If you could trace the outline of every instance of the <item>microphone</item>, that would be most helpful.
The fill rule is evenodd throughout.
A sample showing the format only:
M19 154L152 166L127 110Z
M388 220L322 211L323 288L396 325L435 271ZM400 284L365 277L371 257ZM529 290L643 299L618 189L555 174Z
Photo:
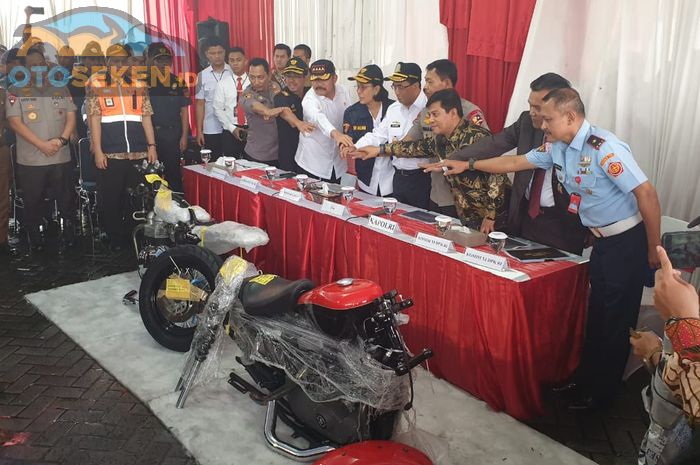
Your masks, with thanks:
M689 229L693 228L699 225L700 225L700 216L690 222L687 227Z

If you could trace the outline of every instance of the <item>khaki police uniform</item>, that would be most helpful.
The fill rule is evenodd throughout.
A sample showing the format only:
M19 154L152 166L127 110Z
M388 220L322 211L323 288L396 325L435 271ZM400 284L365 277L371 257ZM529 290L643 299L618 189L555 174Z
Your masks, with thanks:
M42 221L44 201L48 193L57 201L59 212L66 221L71 221L75 215L74 191L71 176L73 167L69 146L63 146L54 156L48 156L22 137L17 137L16 147L17 157L17 176L19 185L22 189L24 205L23 218L24 226L33 242L40 238L38 228ZM6 102L7 117L19 117L26 126L42 141L60 137L66 128L68 112L77 112L67 89L48 86L19 88L12 86L8 91Z
M243 91L241 104L245 111L248 124L248 130L245 151L246 158L256 161L277 166L278 162L278 145L277 118L265 118L253 111L253 104L258 103L263 105L268 108L274 108L274 98L280 91L279 87L276 82L272 82L268 89L261 92L257 92L250 86Z

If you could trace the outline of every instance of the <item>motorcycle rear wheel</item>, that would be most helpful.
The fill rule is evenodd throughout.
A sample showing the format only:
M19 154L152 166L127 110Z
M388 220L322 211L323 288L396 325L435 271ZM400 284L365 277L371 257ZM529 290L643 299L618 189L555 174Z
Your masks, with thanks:
M203 290L209 295L214 290L216 276L223 263L222 259L211 251L199 246L187 244L174 247L162 253L150 263L142 279L139 292L139 309L142 320L149 334L161 345L171 350L186 353L190 348L198 319L204 307L204 302L194 302L185 300L171 301L162 295L168 279L173 275L188 280L193 285Z

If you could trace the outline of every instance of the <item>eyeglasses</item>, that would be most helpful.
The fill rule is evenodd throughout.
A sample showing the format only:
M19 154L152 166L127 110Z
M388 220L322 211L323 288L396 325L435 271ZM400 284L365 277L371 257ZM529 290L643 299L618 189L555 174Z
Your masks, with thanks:
M418 84L416 81L415 83L404 85L391 84L393 85L391 86L394 91L404 90L414 85Z

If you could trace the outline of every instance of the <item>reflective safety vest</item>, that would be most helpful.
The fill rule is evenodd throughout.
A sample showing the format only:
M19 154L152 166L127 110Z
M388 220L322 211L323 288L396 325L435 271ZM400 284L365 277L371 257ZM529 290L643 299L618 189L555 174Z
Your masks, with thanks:
M147 91L146 84L137 80L131 81L127 76L115 83L110 73L101 72L91 77L89 84L98 100L101 110L101 145L103 153L131 153L147 151L147 141L142 123L143 107L143 99Z

